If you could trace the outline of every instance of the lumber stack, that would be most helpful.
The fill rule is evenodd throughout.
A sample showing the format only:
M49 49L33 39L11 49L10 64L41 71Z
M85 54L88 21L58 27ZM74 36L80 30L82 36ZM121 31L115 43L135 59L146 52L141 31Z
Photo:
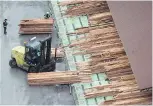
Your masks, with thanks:
M72 7L66 10L65 15L70 16L82 15L86 14L101 13L105 11L108 11L108 6L104 6L107 5L106 2L96 1L97 2L93 1L89 1L91 2L85 1L84 2L76 6L72 6Z
M89 59L89 61L77 63L76 64L78 70L91 71L91 73L105 73L107 76L107 80L109 79L110 83L111 84L98 86L87 89L85 89L84 93L84 97L87 98L94 98L100 96L112 96L115 98L112 100L108 100L101 103L98 105L147 105L152 103L152 88L144 91L140 90L138 86L133 73L127 56L119 36L116 28L111 14L106 1L101 0L95 1L88 1L84 0L74 1L74 0L70 2L62 2L59 4L66 6L64 5L69 6L70 5L72 6L65 11L65 15L71 17L76 16L87 15L88 17L89 23L89 27L85 27L76 29L75 32L67 34L70 36L75 36L73 35L78 34L78 36L82 34L86 34L88 36L82 37L78 38L80 39L74 40L71 44L67 45L74 50L76 50L77 51L72 54L75 55L84 55L89 54L91 55Z
M45 85L60 84L69 84L83 82L90 82L91 80L90 74L91 76L91 74L87 72L73 71L66 71L62 72L51 72L35 73L29 73L28 76L28 84L31 85Z
M70 5L78 4L83 3L88 1L86 0L87 1L80 0L73 0L69 1L64 1L59 3L60 6L63 6Z
M20 24L19 25L20 29L19 30L19 34L48 34L52 33L53 27L53 19L51 18L47 19L35 19L25 20L21 20Z
M61 48L57 48L56 57L58 58L60 58L64 57L65 53L64 55L64 50ZM51 48L51 56L54 57L55 57L55 48Z

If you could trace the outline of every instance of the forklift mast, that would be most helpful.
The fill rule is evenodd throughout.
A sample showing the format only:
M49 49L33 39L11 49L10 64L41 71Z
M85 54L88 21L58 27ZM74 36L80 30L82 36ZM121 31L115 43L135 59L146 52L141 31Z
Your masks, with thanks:
M51 60L51 45L52 37L50 36L45 39L41 41L40 40L41 45L40 50L40 64L43 65L49 64L49 63Z

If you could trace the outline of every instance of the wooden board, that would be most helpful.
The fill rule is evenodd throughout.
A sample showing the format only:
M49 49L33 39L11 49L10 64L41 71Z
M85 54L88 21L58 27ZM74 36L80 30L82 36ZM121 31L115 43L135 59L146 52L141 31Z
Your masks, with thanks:
M82 72L84 73L77 71L66 71L62 72L50 72L34 73L28 73L28 84L31 85L45 85L60 84L69 84L87 81L88 82L90 82L91 81L90 76L90 75L91 74L87 73Z
M26 35L33 34L51 34L52 33L53 25L53 19L51 18L49 19L35 19L25 20L21 20L20 24L19 25L20 29L19 27L19 34L28 34Z
M52 26L53 22L53 19L51 18L47 19L33 19L25 20L21 20L21 21L19 25L32 25L45 24L51 24Z
M64 51L63 49L59 48L57 48L57 52L56 56L57 58L61 58L65 56ZM54 57L55 57L55 48L51 48L51 53L52 51L51 56Z

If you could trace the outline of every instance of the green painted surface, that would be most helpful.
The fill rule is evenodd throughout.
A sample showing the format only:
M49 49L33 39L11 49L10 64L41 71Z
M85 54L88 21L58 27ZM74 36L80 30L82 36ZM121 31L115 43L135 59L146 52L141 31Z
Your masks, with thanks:
M98 81L97 74L92 74L92 81Z
M86 99L87 101L87 105L95 105L96 103L95 98L89 98L91 99ZM91 85L86 83L87 84L83 84L84 89L91 88L92 86Z
M65 27L66 27L68 33L74 32L74 28L73 27L71 18L64 18L65 23Z
M81 84L77 84L73 87L75 87L75 92L77 96L77 99L79 100L77 100L79 104L84 105L86 105L86 101L83 95L83 90L81 86Z
M82 23L83 27L88 27L89 25L88 26L88 21L87 16L84 16L80 17L80 19Z
M75 30L77 28L81 28L82 27L80 22L79 17L72 17L72 25L73 23Z
M76 40L76 36L69 36L68 34L68 38L69 37L71 42L75 40Z
M87 34L75 35L71 36L66 34L69 33L74 32L76 28L87 27L88 27L88 20L87 16L80 16L69 18L65 18L67 17L62 16L64 12L67 8L68 7L62 7L57 5L57 1L63 1L61 0L53 0L55 1L51 1L53 8L55 16L55 19L58 20L57 23L59 30L58 35L59 33L59 37L63 40L62 41L63 46L66 46L69 44L76 39L81 38L79 37L87 36ZM101 74L94 74L90 77L92 77L92 83L83 83L75 84L71 85L74 86L74 91L76 95L76 101L78 104L79 105L96 105L104 101L104 97L99 97L87 99L85 99L84 94L84 89L85 89L100 85L104 85L108 84L108 81L105 81L106 77L107 76L103 73L99 73ZM91 55L83 55L85 56L79 55L73 56L72 53L74 50L67 47L63 49L65 49L65 52L68 63L69 68L72 72L73 71L77 70L75 62L89 61L88 60L90 56ZM106 97L106 100L109 100L113 98L109 96L110 97ZM75 51L76 53L76 50Z
M82 62L83 60L82 56L80 55L76 56L75 55L76 62Z

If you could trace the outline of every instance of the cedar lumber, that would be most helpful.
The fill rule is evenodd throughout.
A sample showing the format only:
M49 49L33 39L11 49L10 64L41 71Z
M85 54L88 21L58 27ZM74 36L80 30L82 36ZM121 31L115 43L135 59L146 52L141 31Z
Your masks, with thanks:
M134 98L122 100L107 100L99 104L101 105L98 106L107 105L142 105L140 104L144 105L143 104L145 105L149 103L149 105L152 101L152 97L150 96L148 97L144 97Z
M51 34L53 32L27 32L19 31L19 34L24 35L24 34L28 35L35 34Z
M72 5L76 4L80 4L86 1L87 0L73 0L69 1L63 1L58 4L58 5L63 6Z
M121 41L119 38L113 19L106 2L90 2L86 3L80 3L79 5L71 6L73 7L67 9L65 15L69 16L73 16L88 15L89 23L89 27L85 27L77 29L75 32L68 34L82 34L87 33L87 37L82 37L77 40L73 41L69 46L70 47L75 47L72 49L81 50L73 53L74 55L83 54L83 55L90 54L89 61L82 63L76 63L79 71L88 71L92 73L97 73L104 72L107 76L110 81L110 84L102 86L98 86L87 89L84 91L85 98L91 98L101 96L113 96L115 100L111 100L104 102L104 105L123 105L144 104L151 104L152 94L150 91L142 92L139 89L131 68L131 67L125 52Z
M28 76L28 84L31 85L45 85L60 84L67 84L81 82L87 82L91 81L90 74L86 73L87 72L71 71L65 71L63 72L50 72L34 73L29 73Z
M95 14L89 17L89 21L94 20L102 19L106 17L111 17L111 13L109 12L104 12L106 13Z

